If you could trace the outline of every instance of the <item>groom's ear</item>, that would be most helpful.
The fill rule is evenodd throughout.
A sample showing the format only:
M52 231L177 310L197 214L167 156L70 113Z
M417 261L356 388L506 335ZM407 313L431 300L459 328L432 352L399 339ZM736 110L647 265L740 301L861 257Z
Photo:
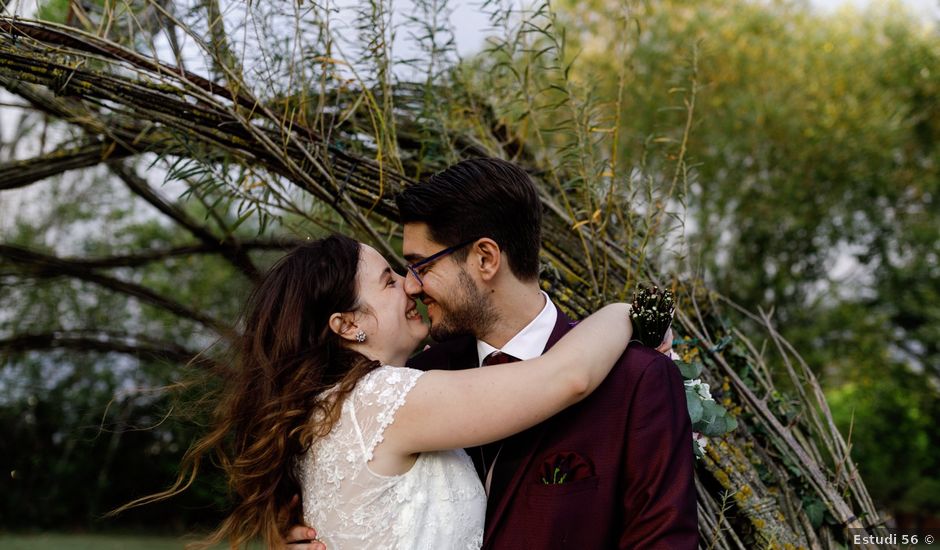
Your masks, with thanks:
M482 280L487 281L491 281L496 275L501 267L502 259L502 253L498 244L493 240L489 238L481 238L474 245L470 255L474 263L473 267L476 269Z

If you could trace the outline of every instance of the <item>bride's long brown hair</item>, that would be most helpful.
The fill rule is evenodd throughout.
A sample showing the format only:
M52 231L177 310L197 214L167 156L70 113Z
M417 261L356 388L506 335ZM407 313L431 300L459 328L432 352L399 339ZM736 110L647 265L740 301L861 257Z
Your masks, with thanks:
M211 430L187 450L175 483L165 491L133 501L114 512L168 498L185 490L193 483L203 460L211 455L226 472L235 508L214 532L192 547L203 548L227 541L234 549L253 539L262 538L268 547L277 546L292 521L288 510L291 499L301 491L294 474L295 460L318 437L327 435L339 416L341 403L362 376L380 365L343 346L342 340L327 325L331 314L359 309L356 279L360 256L360 244L347 237L336 235L299 246L280 259L268 272L249 297L242 318L243 326L213 414ZM324 390L338 384L338 391L323 398Z

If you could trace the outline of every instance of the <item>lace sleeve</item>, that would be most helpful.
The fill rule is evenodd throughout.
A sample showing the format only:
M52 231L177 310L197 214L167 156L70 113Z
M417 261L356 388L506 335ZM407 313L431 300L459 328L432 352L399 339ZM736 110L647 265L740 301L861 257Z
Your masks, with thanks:
M387 366L383 366L365 376L357 385L352 398L352 410L353 422L365 462L372 461L374 449L383 441L385 429L393 422L396 411L405 403L407 395L424 372L415 369Z

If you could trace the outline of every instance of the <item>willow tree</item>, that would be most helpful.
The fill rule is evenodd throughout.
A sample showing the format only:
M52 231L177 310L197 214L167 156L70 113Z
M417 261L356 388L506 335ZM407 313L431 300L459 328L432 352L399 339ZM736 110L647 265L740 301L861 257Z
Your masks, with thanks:
M0 339L10 369L61 350L158 358L178 370L212 361L211 351L190 362L207 342L232 335L231 312L269 258L267 251L325 230L345 232L370 243L400 263L393 193L460 159L484 155L505 158L524 166L536 180L545 209L542 284L561 308L577 318L606 301L628 297L638 282L674 288L680 304L675 324L684 360L704 366L702 376L737 418L737 429L709 443L696 469L702 542L707 548L796 547L837 548L848 533L884 529L813 375L794 348L779 336L768 313L747 311L705 287L693 275L660 273L662 261L682 248L680 211L691 167L685 153L695 120L698 86L694 58L675 97L683 122L660 141L669 144L661 158L627 161L620 153L624 124L601 105L623 101L630 42L636 38L629 5L623 5L609 49L624 62L602 77L617 83L613 97L596 97L591 82L573 78L564 33L548 4L522 13L492 3L488 9L495 34L480 57L462 61L456 53L445 1L418 2L405 20L394 19L386 2L361 3L348 15L328 6L272 3L225 4L211 0L191 5L162 1L122 4L51 3L40 12L41 20L0 17L0 82L24 117L14 140L38 135L39 147L5 146L0 172L0 191L28 205L29 190L59 185L92 172L98 185L90 203L101 206L101 192L150 209L130 221L161 226L148 240L108 238L109 216L88 212L83 218L98 227L77 243L55 238L44 225L21 215L0 249L5 312ZM35 288L56 288L74 298L37 321L26 314ZM412 37L408 60L392 56L394 35ZM744 315L762 329L744 335L729 320ZM88 299L111 306L88 316ZM777 355L785 368L771 371L767 357ZM120 306L132 314L108 315Z

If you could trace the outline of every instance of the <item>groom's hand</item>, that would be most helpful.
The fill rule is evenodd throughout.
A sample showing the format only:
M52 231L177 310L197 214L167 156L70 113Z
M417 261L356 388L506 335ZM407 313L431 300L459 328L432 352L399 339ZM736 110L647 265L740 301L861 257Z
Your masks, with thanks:
M286 539L287 550L326 550L326 545L320 541L316 539L317 533L315 529L302 525L296 525L289 530Z
M313 528L302 525L293 525L286 534L283 548L290 550L326 550L326 545L317 539L317 531ZM300 516L300 499L299 495L294 495L285 511L289 519L285 518L288 522L301 521Z

